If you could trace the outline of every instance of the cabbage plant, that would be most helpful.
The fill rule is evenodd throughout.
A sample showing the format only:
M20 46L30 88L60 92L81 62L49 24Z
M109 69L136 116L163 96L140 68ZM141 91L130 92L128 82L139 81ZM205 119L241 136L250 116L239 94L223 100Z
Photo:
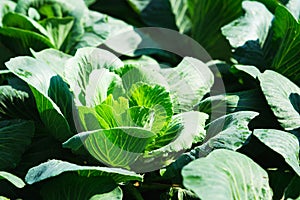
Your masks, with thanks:
M219 0L215 1L173 0L113 0L109 1L23 0L16 1L2 0L0 4L0 61L5 69L0 71L0 199L47 199L52 200L79 199L131 199L143 200L161 199L176 200L191 199L216 200L241 199L286 200L299 199L300 170L299 163L300 120L299 47L299 27L300 5L299 0L269 0L249 1ZM197 60L201 55L191 46L191 55L179 57L163 50L170 41L182 54L192 38L200 43L215 60ZM154 26L169 28L192 37L173 41L171 35L163 35L167 39L162 41L149 31L135 27ZM105 15L91 9L99 9ZM106 13L123 20L115 19Z

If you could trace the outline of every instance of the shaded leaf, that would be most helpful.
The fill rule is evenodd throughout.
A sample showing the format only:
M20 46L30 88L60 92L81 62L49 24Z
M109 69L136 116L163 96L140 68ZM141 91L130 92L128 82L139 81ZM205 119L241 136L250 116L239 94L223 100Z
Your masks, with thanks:
M56 159L66 159L66 158L70 161L79 162L79 163L83 162L79 157L75 155L68 151L68 149L63 149L61 142L60 142L54 138L46 131L44 127L36 127L36 131L35 135L32 139L32 143L28 147L24 153L19 163L15 169L17 175L21 177L25 177L29 169L43 162L46 162L49 158ZM84 160L90 163L89 157L85 156Z
M13 52L1 42L0 43L0 70L3 70L1 69L5 70L7 69L4 64L7 61L12 57L16 56L14 52ZM2 80L2 77L1 78Z
M225 114L241 111L254 111L260 114L254 121L253 125L261 127L270 127L274 128L281 127L277 124L277 120L273 113L271 109L268 109L268 104L262 92L257 89L252 90L247 90L239 92L232 93L228 93L225 95L217 95L206 98L199 103L199 111L207 113L211 115L211 121ZM253 126L250 127L253 128Z
M106 14L110 16L113 16L126 22L135 26L140 27L144 26L146 25L142 22L141 21L139 15L135 12L134 12L130 6L127 1L121 0L113 0L109 1L103 0L97 0L95 4L93 4L90 8L91 10L95 10L102 13ZM117 5L119 6L114 6Z
M257 67L262 70L265 70L267 65L266 62L267 64L265 57L263 49L260 45L260 41L258 40L252 40L248 41L245 41L247 42L243 45L235 49L234 53L233 54L234 59L236 59L237 60L239 64L246 65L253 65Z
M87 177L78 175L77 173L65 173L46 181L43 185L40 192L44 200L58 200L73 199L71 200L92 199L96 195L108 195L114 191L117 186L113 179L109 177L103 177L91 176Z
M169 0L128 0L129 5L140 15L141 19L147 26L156 27L160 27L172 29L176 30L177 28L175 21L175 17L172 11L171 5Z
M189 190L178 187L171 187L168 194L169 196L169 200L194 200L199 198L194 194L194 193Z
M28 93L24 91L18 90L10 86L0 86L0 94L1 92L0 101L0 116L1 116L6 119L15 119L17 118L22 119L35 120L39 120L39 116L37 110L35 106L31 100Z
M0 170L7 169L11 169L16 167L20 160L22 155L25 151L28 146L30 145L32 136L34 135L34 130L35 130L33 122L29 121L21 120L7 120L5 121L0 121L0 147L1 145L0 154Z
M8 27L17 28L19 29L31 31L39 34L43 34L44 36L48 36L44 33L46 33L46 31L39 23L32 19L31 18L19 13L15 13L11 12L5 15L2 20L3 26L4 27Z
M191 8L193 14L191 18L193 23L192 28L192 37L204 47L212 57L220 59L225 60L229 58L231 53L231 49L229 43L226 39L221 32L221 27L241 16L243 12L242 7L242 0L219 0L215 1L204 0L200 1L197 1L193 4L190 5L195 7Z
M269 181L271 189L272 187L273 193L273 198L274 200L278 200L283 199L285 189L291 181L295 174L293 171L289 171L289 170L269 168L267 170L269 177Z
M12 27L4 27L0 28L0 40L2 44L3 44L13 52L18 55L27 55L31 54L29 49L31 48L37 51L48 48L52 48L54 47L50 41L44 36L40 34L30 31Z
M298 200L300 196L299 183L300 185L300 178L299 176L295 176L292 180L288 186L285 191L285 196L286 198L290 198L297 199Z
M275 18L273 24L272 29L274 33L273 38L274 41L280 44L278 47L274 47L278 49L270 67L272 69L277 72L282 74L287 77L291 80L298 84L300 79L299 74L299 57L300 53L299 49L300 45L300 25L296 19L292 15L284 6L278 6L275 13Z

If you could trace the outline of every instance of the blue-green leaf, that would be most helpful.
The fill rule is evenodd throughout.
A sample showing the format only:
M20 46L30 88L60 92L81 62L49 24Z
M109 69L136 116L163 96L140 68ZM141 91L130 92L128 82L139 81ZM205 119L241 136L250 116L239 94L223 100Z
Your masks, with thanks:
M297 137L296 137L290 133L278 130L270 129L255 129L253 133L260 141L266 145L271 149L279 154L284 158L288 165L290 165L293 170L300 176L299 155L299 143Z
M67 60L71 58L73 56L64 53L58 50L51 48L47 49L46 49L39 52L35 52L35 51L31 49L31 52L32 54L35 58L44 62L56 73L61 77L64 78L65 65L66 65Z
M257 112L249 111L241 111L239 112L235 112L221 117L215 120L208 124L206 128L207 132L204 142L201 146L195 148L195 150L199 155L197 156L205 156L215 149L219 149L221 148L233 150L235 151L243 146L252 132L249 130L248 125L251 120L259 114Z
M286 130L292 130L300 127L300 108L299 110L300 100L299 96L300 94L300 88L295 84L289 80L289 79L278 73L270 70L268 70L258 76L262 90L270 107L274 114L277 118L281 126Z
M39 60L29 57L18 57L13 59L6 63L6 66L17 76L29 84L35 98L36 103L41 119L46 127L56 138L60 140L64 140L68 138L73 135L70 128L70 124L71 126L73 121L72 114L72 97L68 88L65 82L54 72L51 69L47 64Z
M204 95L208 93L214 82L214 78L212 73L208 66L199 60L191 57L185 57L179 64L179 65L174 68L164 68L160 70L161 74L165 77L170 86L170 93L172 98L174 102L174 112L177 113L184 111L188 111L192 110L197 103L204 97Z
M242 4L243 8L245 11L245 15L233 21L222 28L222 32L226 37L229 41L232 47L236 48L244 45L247 41L252 40L254 41L259 40L259 43L262 47L267 37L268 31L271 26L271 22L273 18L273 16L267 9L264 5L258 2L252 1L243 1Z
M121 60L111 53L107 51L95 48L90 47L86 47L78 50L73 58L69 59L66 64L64 76L70 86L70 88L74 94L75 102L77 106L92 106L99 105L109 94L118 91L114 91L115 87L121 89L121 81L119 77L111 71L115 70L123 66Z
M45 180L49 178L54 177L67 172L76 172L79 176L92 177L97 176L101 176L110 177L117 183L125 182L133 180L142 181L144 177L140 175L133 172L122 169L116 168L101 167L89 166L81 166L71 163L63 161L57 160L50 160L30 169L25 177L25 181L29 184L36 183Z
M206 157L193 161L184 167L182 171L183 181L184 186L194 192L197 196L203 200L207 200L216 199L220 200L237 199L257 199L272 200L272 190L269 185L267 172L252 160L245 155L232 151L221 149L214 151Z

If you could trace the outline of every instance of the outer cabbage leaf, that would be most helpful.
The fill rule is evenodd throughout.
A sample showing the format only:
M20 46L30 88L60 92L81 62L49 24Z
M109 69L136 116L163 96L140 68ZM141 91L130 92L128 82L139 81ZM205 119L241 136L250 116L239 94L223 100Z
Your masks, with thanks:
M138 58L132 59L123 60L124 65L137 65L135 64L142 66L147 67L145 68L156 70L160 70L160 65L156 60L149 56L143 55L142 56Z
M104 177L111 177L116 183L120 183L129 181L133 180L142 181L144 177L140 175L133 172L122 169L116 168L101 167L89 166L81 166L71 163L63 161L57 160L50 160L30 169L25 177L25 181L29 184L36 183L45 180L49 178L54 177L67 172L77 172L78 176L91 177L99 176Z
M64 53L58 50L51 48L47 49L46 49L39 52L35 52L35 51L31 49L31 52L32 54L35 58L44 62L56 73L61 77L64 78L64 74L66 62L73 56Z
M300 2L296 0L289 0L287 4L286 3L286 7L291 13L294 17L295 19L299 19L300 15Z
M4 27L0 28L0 39L1 43L5 45L12 52L17 55L27 55L31 54L29 49L31 48L37 51L48 48L54 48L53 44L52 44L48 38L40 34L30 31L12 27Z
M129 5L133 8L133 10L139 14L141 18L141 19L147 26L156 27L160 27L172 29L177 29L177 26L176 26L174 14L173 14L171 5L169 0L128 0Z
M86 176L88 177L77 175L76 173L72 173L68 172L70 173L65 173L53 178L49 180L44 181L40 190L40 193L43 199L48 200L58 200L73 199L71 200L91 199L98 196L98 200L102 196L107 196L112 194L117 187L117 185L112 178L108 177L94 176Z
M0 18L1 20L6 13L14 11L15 7L16 7L16 3L10 0L4 0L0 2ZM0 26L2 26L2 22L0 19Z
M187 33L191 30L192 24L190 17L188 0L169 0L170 4L171 4L172 12L174 13L175 17L176 24L178 28L180 33Z
M6 120L4 121L0 121L0 147L1 145L0 154L0 170L11 169L16 167L20 161L22 155L31 142L31 138L33 137L35 129L33 121L19 120Z
M120 20L104 14L93 11L90 11L86 13L84 20L85 32L82 36L77 44L76 43L75 49L86 47L99 47L112 50L120 55L124 55L132 57L149 54L157 54L163 57L170 58L174 58L169 53L163 50L161 39L156 37L161 35L156 32L163 30L158 28L147 27L143 28L137 28L124 22ZM125 11L123 10L119 10L118 13ZM102 7L98 9L100 9L106 12ZM119 4L125 2L118 2ZM163 29L166 33L167 30ZM105 5L102 2L101 5Z
M18 57L10 60L6 65L14 74L29 84L35 98L36 103L41 119L48 130L51 133L59 140L64 140L68 138L74 134L71 132L70 125L72 128L73 122L72 111L72 97L68 87L64 81L54 72L51 69L47 64L41 61L34 59L30 57Z
M35 120L39 121L39 117L37 109L34 103L27 92L25 91L19 90L7 85L2 85L4 86L0 86L0 94L1 92L0 101L0 116L4 119L20 119Z
M15 13L11 12L5 15L2 20L3 26L4 27L12 27L30 31L35 32L39 34L44 34L42 35L47 36L46 31L39 23L32 19L31 18L19 13Z
M93 11L92 12L91 10L86 12L83 23L85 28L85 32L84 33L76 45L76 49L84 47L96 47L104 43L108 38L113 37L129 30L132 30L133 27L129 25L122 21L101 13Z
M0 171L0 180L3 179L7 180L8 181L18 188L22 188L25 186L25 182L24 184L23 180L16 176L10 173L2 171Z
M123 193L120 187L116 187L114 190L108 193L98 195L94 195L90 200L104 200L108 199L121 200L123 199Z
M229 43L226 39L221 32L221 27L229 23L234 20L238 17L242 15L242 0L219 0L215 1L205 0L196 1L192 4L190 4L190 8L192 15L191 17L193 25L192 26L192 37L204 47L213 58L225 60L230 58L231 50Z
M273 32L274 32L273 37L275 44L279 44L279 46L273 46L273 48L277 49L275 56L269 68L287 77L291 80L300 85L299 79L300 81L300 72L298 67L300 63L298 58L300 54L299 47L300 49L300 25L296 19L292 15L284 6L278 6L275 13L275 17L272 28Z
M37 9L49 18L56 17L65 17L69 16L74 18L74 23L70 32L70 34L67 39L69 41L62 48L63 51L69 53L73 50L77 42L84 32L84 28L82 25L82 21L88 9L83 0L47 0L43 1L35 0L19 0L16 7L15 11L22 14L27 15L31 7Z
M300 110L299 108L300 102L299 94L300 96L300 89L298 86L282 75L273 71L268 70L258 76L262 90L265 96L267 101L271 108L274 114L277 118L281 126L286 130L292 130L300 127L300 118L299 114Z
M259 199L272 200L272 191L268 182L268 174L257 164L245 155L232 151L221 149L214 151L205 158L201 158L191 162L183 168L182 173L184 186L196 193L198 197L204 200L217 199L221 200L234 199Z
M222 32L226 37L229 41L232 47L236 48L245 44L249 40L259 40L259 43L262 47L267 37L268 31L271 26L271 22L273 18L273 16L267 9L264 5L258 2L250 1L243 1L242 4L243 8L245 11L245 15L233 21L222 28Z
M197 153L199 157L205 156L215 149L219 149L221 148L233 150L235 151L243 146L251 134L252 132L249 130L248 125L251 120L259 114L257 112L249 111L241 111L239 112L235 112L221 117L213 121L206 126L207 133L203 145L199 146L194 149Z
M268 146L268 147L282 156L283 156L288 165L300 176L299 155L299 143L297 137L296 137L290 133L278 130L270 129L255 129L253 133L261 142Z

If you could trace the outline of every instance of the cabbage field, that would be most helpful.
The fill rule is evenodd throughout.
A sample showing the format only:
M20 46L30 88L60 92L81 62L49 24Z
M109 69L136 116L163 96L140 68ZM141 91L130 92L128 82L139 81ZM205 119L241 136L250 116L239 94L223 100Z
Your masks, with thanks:
M220 200L300 200L300 167L299 163L300 115L300 0L87 0L0 0L0 200L41 200Z

